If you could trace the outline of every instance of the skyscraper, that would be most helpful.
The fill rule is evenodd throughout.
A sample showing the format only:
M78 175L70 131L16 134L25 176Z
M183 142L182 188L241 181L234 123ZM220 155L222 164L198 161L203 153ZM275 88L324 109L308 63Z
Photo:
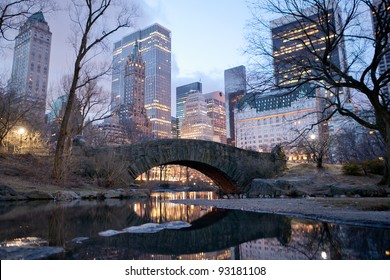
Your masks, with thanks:
M119 114L119 122L124 125L128 132L130 140L134 142L151 137L151 128L149 120L147 116L144 103L145 103L145 65L139 50L138 41L134 46L132 54L128 58L125 65L124 88L124 104L120 105Z
M300 19L290 15L273 20L270 24L272 35L274 66L274 76L277 89L266 92L252 93L254 97L250 105L245 107L242 111L236 113L235 119L237 147L262 151L271 151L276 144L283 144L289 159L302 160L308 157L302 150L296 149L296 141L300 136L307 137L310 130L310 138L325 141L329 135L328 123L324 121L328 115L326 100L323 97L332 98L333 93L323 88L319 88L315 82L309 84L307 79L313 75L318 79L322 71L316 72L322 64L312 52L322 55L328 39L333 38L332 32L325 33L320 24L325 22L330 31L336 32L341 18L339 10L335 1L329 0L328 5L328 10L323 10L319 12L317 7L308 8L301 13L305 15ZM332 63L342 70L346 69L345 64L345 47L342 40L329 54L329 58ZM339 78L336 72L334 79Z
M204 94L205 100L207 104L207 115L210 117L212 126L213 134L213 141L219 142L225 144L226 144L226 118L225 99L225 95L220 91L215 91L210 93Z
M238 103L245 94L246 92L246 67L241 65L224 71L225 96L226 116L226 130L227 144L235 146L235 131L234 114L234 110L237 106Z
M207 114L207 104L204 95L198 91L194 91L188 95L187 99L185 103L185 109L184 107L185 114L181 129L181 139L191 139L206 140L211 141L213 138L213 134L211 118Z
M176 88L176 116L178 120L178 135L180 138L180 130L182 123L184 119L184 113L185 103L189 94L192 92L196 91L202 93L202 83L198 82L194 82L186 85L180 86Z
M379 65L379 70L380 74L381 74L385 73L389 68L390 70L390 54L388 51L382 58ZM385 3L384 1L380 0L373 0L373 4L377 7L378 13L388 13L390 9L390 3ZM374 34L379 27L378 28L377 18L378 15L372 14L373 28ZM390 84L388 84L388 86L384 88L385 94L389 95L390 89ZM388 18L384 15L379 15L384 19ZM387 42L387 46L390 43L390 42Z
M42 12L38 12L31 15L21 27L15 41L14 55L10 85L10 91L20 97L22 102L28 102L27 106L31 105L33 110L31 112L38 122L44 122L49 68L50 57L51 39L52 34Z
M125 87L124 82L125 78L125 69L124 64L131 53L137 41L145 66L145 106L147 115L151 122L153 136L159 138L171 138L171 32L157 23L142 30L133 33L123 38L114 44L113 59L113 63L114 67L112 77L112 106L113 110L117 110L121 104L125 104Z
M274 67L274 74L276 85L285 87L294 85L313 74L316 75L314 67L317 58L311 53L315 52L320 55L325 48L327 41L332 35L332 29L335 33L339 27L339 22L341 19L341 14L334 0L330 0L326 16L324 11L319 12L317 8L309 8L302 12L306 15L305 19L295 17L291 15L286 16L273 20L270 24L272 36ZM340 41L335 49L329 54L331 62L341 69L345 69L345 49L343 41ZM327 19L326 32L323 31L320 23L325 21Z

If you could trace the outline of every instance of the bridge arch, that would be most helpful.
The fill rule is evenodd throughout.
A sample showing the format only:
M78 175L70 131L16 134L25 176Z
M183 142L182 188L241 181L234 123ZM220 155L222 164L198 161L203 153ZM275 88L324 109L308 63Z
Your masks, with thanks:
M225 173L214 166L208 164L203 162L199 162L187 160L180 160L182 161L178 161L163 163L167 165L173 164L174 165L179 165L189 167L198 171L202 173L214 181L218 186L222 187L225 192L230 193L234 193L237 191L238 187L235 183L236 182L232 181L228 174Z
M197 170L209 177L227 193L243 193L249 190L251 182L254 178L265 178L272 177L282 169L285 163L284 159L279 159L274 153L261 153L241 149L215 142L198 140L176 139L161 139L151 141L115 147L114 150L119 159L127 163L130 176L134 179L140 175L154 167L162 165L175 164L186 166ZM102 153L107 152L108 148L99 148L94 153Z

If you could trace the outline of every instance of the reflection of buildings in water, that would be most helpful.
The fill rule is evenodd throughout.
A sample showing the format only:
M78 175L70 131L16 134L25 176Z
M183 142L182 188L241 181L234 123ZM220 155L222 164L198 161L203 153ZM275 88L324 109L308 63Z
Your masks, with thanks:
M194 183L201 181L210 184L214 183L211 179L202 173L194 169L185 166L177 165L164 165L159 167L155 167L151 169L147 172L149 174L144 173L137 178L137 180L158 181L178 182L184 185L188 184L191 185Z
M285 259L293 260L316 259L330 259L330 244L326 243L325 238L321 238L323 233L323 229L321 224L307 224L298 222L293 220L291 226L291 236L288 244L283 245L277 238L270 238L260 239L244 243L239 246L241 259L245 260L266 259L272 260Z
M146 255L146 254L141 256L141 259L150 260L230 260L231 258L231 250L229 249L224 249L226 250L222 250L213 252L202 252L194 254L174 255L164 255L156 254Z
M185 221L190 223L195 220L200 218L213 210L211 207L195 207L192 205L185 205L168 202L167 200L184 199L214 199L214 192L166 192L164 193L152 193L150 201L137 202L132 205L134 211L139 216L147 219L151 222L158 223L163 223L173 221Z

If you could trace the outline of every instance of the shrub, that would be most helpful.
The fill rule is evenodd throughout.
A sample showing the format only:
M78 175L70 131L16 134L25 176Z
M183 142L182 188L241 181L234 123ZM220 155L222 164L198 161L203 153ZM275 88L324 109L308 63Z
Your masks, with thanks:
M372 160L367 160L363 162L362 167L365 173L369 173L381 175L384 175L385 165L383 160L378 159L374 159Z
M348 162L342 166L342 170L345 175L350 175L357 176L362 175L362 171L363 171L361 166L355 162Z
M95 178L99 187L109 188L113 188L126 187L130 181L130 177L127 171L127 163L121 160L119 156L117 156L113 150L105 154L99 154L95 157L94 168L96 172L95 174Z

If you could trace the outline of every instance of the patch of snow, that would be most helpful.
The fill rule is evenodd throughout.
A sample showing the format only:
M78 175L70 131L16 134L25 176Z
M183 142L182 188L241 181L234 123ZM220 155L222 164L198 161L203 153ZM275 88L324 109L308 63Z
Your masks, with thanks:
M154 233L167 229L171 229L169 230L191 227L191 224L186 222L180 221L172 221L174 222L163 223L165 224L149 223L143 224L139 226L134 226L127 228L124 229L120 231L114 230L110 230L104 231L99 233L100 236L108 237L123 233Z

